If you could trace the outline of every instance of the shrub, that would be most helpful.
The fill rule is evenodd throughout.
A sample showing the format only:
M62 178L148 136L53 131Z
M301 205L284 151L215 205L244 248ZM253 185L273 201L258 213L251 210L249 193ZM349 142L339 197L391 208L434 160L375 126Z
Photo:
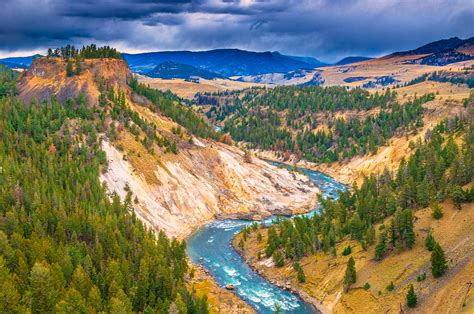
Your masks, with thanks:
M350 245L349 245L345 248L344 249L342 253L343 256L346 256L352 253L352 249Z
M444 214L444 213L441 207L438 203L434 203L431 207L432 211L432 214L433 218L438 219L442 218Z
M395 287L393 282L392 280L388 286L387 284L386 290L389 291L393 291Z

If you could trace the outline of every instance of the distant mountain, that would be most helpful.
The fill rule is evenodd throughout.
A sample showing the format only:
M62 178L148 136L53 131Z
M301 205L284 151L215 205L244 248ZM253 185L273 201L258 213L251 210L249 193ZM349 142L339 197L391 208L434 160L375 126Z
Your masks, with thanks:
M145 73L146 76L157 78L168 79L173 79L177 78L182 79L186 79L196 77L207 79L222 78L223 76L206 70L200 69L190 65L184 64L168 61L162 63L155 67L152 71Z
M1 63L10 68L28 68L31 64L33 59L37 57L38 57L42 56L38 54L35 55L23 57L11 57L0 59L0 63Z
M464 40L457 37L454 37L449 39L445 39L429 43L416 49L407 51L397 52L387 56L386 58L395 57L399 57L421 55L425 55L425 56L407 61L409 63L415 63L438 66L446 65L452 63L470 60L474 60L474 37L469 38Z
M474 44L474 37L468 38L470 39L463 40L457 37L454 37L449 39L445 39L429 43L413 50L398 52L393 53L393 55L402 56L408 55L429 54L444 52L448 51L453 50L462 46L467 43Z
M134 54L122 54L132 70L139 73L146 73L151 71L158 65L164 62L169 61L177 63L190 65L197 68L218 74L227 77L233 76L256 75L268 73L284 73L298 69L309 68L314 68L315 65L295 58L283 55L277 52L254 52L235 49L219 49L215 50L194 52L190 51L179 51L157 52ZM316 59L311 61L314 63Z
M337 62L335 65L344 65L358 62L363 61L370 60L374 58L359 56L348 56L350 57L346 57Z
M329 65L330 64L324 63L315 58L311 57L293 56L291 56L287 55L285 56L298 61L304 62L313 66L314 67L320 67ZM277 52L272 52L275 54L280 54Z

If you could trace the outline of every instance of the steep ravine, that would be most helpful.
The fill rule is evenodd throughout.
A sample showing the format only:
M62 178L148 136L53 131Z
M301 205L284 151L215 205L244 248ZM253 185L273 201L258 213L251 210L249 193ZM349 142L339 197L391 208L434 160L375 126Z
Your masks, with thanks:
M307 211L315 207L318 189L304 175L292 173L285 169L281 169L256 158L250 163L246 163L242 152L236 148L219 143L206 143L204 147L197 147L189 151L184 151L175 156L163 159L162 164L155 167L154 174L159 180L160 184L148 184L143 175L137 172L129 162L124 160L124 155L105 139L101 144L109 162L108 171L101 175L101 180L107 184L109 190L114 191L124 200L129 190L137 200L133 205L136 213L145 223L155 229L165 230L169 235L183 237L204 223L215 219L234 218L260 219L275 214L287 215Z

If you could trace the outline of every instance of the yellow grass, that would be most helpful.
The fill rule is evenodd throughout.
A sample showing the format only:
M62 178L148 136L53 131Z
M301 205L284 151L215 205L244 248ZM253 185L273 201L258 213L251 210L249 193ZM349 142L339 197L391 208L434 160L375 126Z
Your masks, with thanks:
M169 90L183 98L192 99L197 92L215 92L227 90L236 90L248 88L254 86L264 86L264 84L234 81L227 79L214 79L212 80L200 79L199 83L189 82L182 79L169 79L151 78L144 76L138 76L139 82L150 85L150 87L165 91Z
M363 251L358 243L347 239L337 244L337 257L321 253L301 259L300 263L306 275L306 283L301 284L297 282L295 273L289 262L282 268L266 267L263 262L257 260L257 255L260 250L263 257L267 230L262 230L263 241L259 243L256 239L256 232L252 232L245 243L244 256L252 265L262 271L266 277L283 282L290 282L295 289L308 294L307 298L323 311L333 311L337 313L374 313L399 312L400 306L407 311L405 298L409 284L414 284L419 303L417 310L425 313L442 312L474 312L474 295L469 289L474 276L474 230L471 225L474 218L474 204L464 204L462 210L456 210L449 200L442 204L445 214L441 220L433 220L430 208L417 211L415 215L415 223L416 243L413 249L400 252L390 252L388 256L381 261L373 260L375 246L371 246L367 251ZM433 230L434 237L444 249L449 261L449 270L442 278L434 279L430 272L430 253L424 246L425 237L430 226ZM350 244L353 248L352 256L356 259L357 281L348 293L343 292L342 280L349 256L341 256L342 249ZM420 282L416 282L416 276L424 272L427 274L427 280ZM392 280L396 288L391 292L387 291L386 287ZM367 281L371 285L367 291L362 288ZM241 238L240 233L234 240L235 245Z

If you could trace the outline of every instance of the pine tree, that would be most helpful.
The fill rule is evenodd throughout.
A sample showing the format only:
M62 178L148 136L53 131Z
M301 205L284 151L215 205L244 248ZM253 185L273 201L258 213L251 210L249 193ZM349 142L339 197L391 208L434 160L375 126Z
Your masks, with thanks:
M282 267L284 264L284 259L280 251L278 250L276 250L273 254L273 260L276 266L278 267Z
M356 282L356 277L355 260L352 258L354 257L350 257L348 261L345 273L344 280L344 284L346 292L349 289L350 285Z
M297 272L297 277L299 282L302 283L306 281L306 278L303 270L299 264L300 263L296 262L294 264L294 268Z
M75 70L75 74L77 75L81 74L82 70L82 65L80 57L76 57L75 64L76 69Z
M435 241L431 231L430 229L426 238L425 245L428 251L433 251L435 244L436 246L436 241Z
M417 303L417 297L415 293L413 285L411 284L407 295L406 298L407 302L407 306L410 308L412 308L416 307Z
M448 268L447 260L446 260L443 249L441 247L438 243L436 243L433 249L431 256L431 265L432 273L435 278L442 276L446 271Z
M451 186L450 195L450 196L453 200L455 206L459 211L461 208L461 204L464 200L464 193L461 187L457 185L452 187Z
M31 291L30 289L31 307L33 313L47 313L52 312L57 300L59 293L55 285L53 277L49 266L45 264L39 263L35 263L31 271L30 278Z
M73 71L73 65L71 60L68 60L67 62L66 69L66 73L67 77L71 77L72 76L74 72Z
M377 260L381 260L385 254L387 250L386 243L386 234L385 229L380 235L379 243L377 245L375 249L375 259Z
M438 219L442 218L444 214L442 209L440 205L436 202L431 205L432 213L433 218Z

